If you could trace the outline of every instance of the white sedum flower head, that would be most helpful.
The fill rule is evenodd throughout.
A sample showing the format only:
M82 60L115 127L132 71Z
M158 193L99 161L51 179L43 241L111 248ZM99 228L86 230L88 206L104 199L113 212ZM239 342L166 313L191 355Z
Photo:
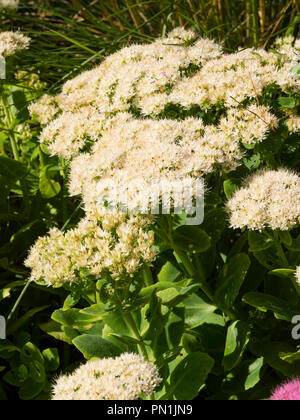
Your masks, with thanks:
M266 137L270 130L276 128L278 124L277 118L272 114L266 106L258 106L253 104L245 109L239 109L233 108L229 110L226 117L221 119L220 124L220 130L230 138L240 141L247 144L251 144L263 141Z
M260 231L267 228L274 230L278 229L284 231L294 228L300 223L300 177L294 172L284 169L278 170L262 170L246 179L243 188L237 190L231 199L227 202L227 210L230 215L230 223L233 228L246 228Z
M22 34L18 32L13 32L10 31L6 32L0 32L0 57L6 57L14 54L21 50L28 48L28 47L30 43L30 38L25 36Z
M143 393L147 396L151 395L161 382L157 368L152 363L144 361L139 355L131 353L125 353L120 356L115 358L109 358L88 362L77 369L74 373L69 376L60 376L54 385L52 392L52 400L136 400Z
M173 190L173 199L176 194L176 183L182 190L182 185L192 186L196 178L213 171L217 165L221 166L225 169L233 169L237 166L236 161L241 155L237 140L229 141L223 133L212 126L205 127L200 119L188 118L183 121L169 120L154 121L149 119L139 121L134 119L127 114L119 115L119 119L115 119L111 124L111 128L105 130L100 140L96 142L89 154L81 154L72 161L71 167L69 191L73 195L82 194L86 205L101 203L101 198L106 197L114 206L122 204L132 211L137 208L147 212L149 199L151 197L153 205L157 205L160 197ZM122 196L126 195L126 199L122 201Z
M82 219L77 227L65 233L57 229L51 229L48 236L39 238L31 250L24 264L32 270L30 281L43 282L49 286L59 287L65 284L71 284L79 280L81 270L87 270L97 281L103 277L116 281L121 279L126 280L143 267L146 263L150 263L154 260L156 253L153 248L154 240L154 234L148 229L152 218L140 216L130 216L118 211L109 211L93 208L88 214L86 218Z

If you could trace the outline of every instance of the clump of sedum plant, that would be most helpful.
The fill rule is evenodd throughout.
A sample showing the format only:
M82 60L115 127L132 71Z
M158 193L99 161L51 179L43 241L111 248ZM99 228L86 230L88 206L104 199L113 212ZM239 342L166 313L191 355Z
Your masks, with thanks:
M245 49L227 55L218 44L207 39L199 39L193 31L177 28L166 37L146 45L131 45L106 58L100 65L66 82L60 93L54 96L44 95L30 106L31 113L42 125L41 142L69 165L69 193L82 199L85 215L76 228L63 232L55 228L33 246L26 262L32 273L30 281L66 289L69 293L62 308L53 312L51 334L78 348L88 362L71 376L60 379L54 389L62 399L74 398L105 399L108 395L94 369L108 364L106 357L129 358L124 353L140 353L141 363L153 363L158 371L153 388L137 387L137 392L120 394L121 398L193 399L200 393L202 399L247 399L265 398L277 379L300 373L297 344L291 337L291 319L300 311L299 288L295 275L300 262L299 199L299 176L295 170L299 153L299 80L292 76L300 43L291 38L278 40L273 50ZM186 225L186 214L172 211L168 214L152 215L148 198L152 192L157 207L175 181L188 188L198 179L205 184L205 217L201 226ZM128 192L126 213L122 210L124 203L116 192ZM178 199L177 189L170 193L170 208ZM122 382L122 373L115 378Z

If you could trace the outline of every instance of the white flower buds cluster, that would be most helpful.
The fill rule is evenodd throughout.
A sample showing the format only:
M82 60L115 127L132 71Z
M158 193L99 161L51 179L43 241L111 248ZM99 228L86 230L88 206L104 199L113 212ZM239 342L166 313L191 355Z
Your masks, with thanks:
M104 210L101 215L97 214L96 218L87 217L81 221L77 227L65 233L57 229L51 229L49 235L38 239L32 248L24 264L32 270L30 280L38 282L42 281L49 286L60 287L67 283L71 284L77 280L81 269L85 269L98 280L105 274L109 274L114 280L126 279L141 268L147 263L151 263L157 254L153 248L154 240L154 235L149 229L150 218L135 216L128 216L121 212Z
M300 177L292 171L284 169L278 170L268 170L260 171L246 180L243 187L235 192L234 196L227 202L227 209L230 215L230 223L233 228L246 228L260 231L266 228L274 230L278 229L284 231L294 228L300 223Z
M278 120L268 107L255 104L243 105L245 100L256 102L256 96L261 95L266 87L276 84L286 91L299 90L298 82L290 77L294 62L295 50L290 41L280 40L278 47L286 46L281 54L271 51L248 49L232 54L223 54L219 45L207 39L200 39L191 31L177 28L164 39L158 39L151 44L126 47L108 57L97 67L66 82L61 93L51 98L46 95L31 107L31 113L44 125L40 140L49 146L50 151L71 161L70 194L83 194L84 202L101 198L108 182L112 181L118 190L123 190L130 185L136 190L130 196L130 208L140 208L144 198L155 184L158 188L175 179L184 183L217 170L225 171L234 170L239 164L245 152L240 143L251 144L263 141L271 131L277 128ZM174 106L186 111L193 105L203 110L224 109L214 124L207 125L198 117L187 117L182 120L159 118L166 106ZM289 130L298 130L298 125L289 121Z
M0 57L6 57L14 54L23 49L29 48L28 47L30 42L30 38L18 32L13 32L10 31L6 32L0 32Z
M102 359L88 362L77 369L74 373L69 376L62 376L57 379L52 391L52 400L136 400L142 393L148 396L152 394L161 381L156 367L152 363L144 361L139 355L131 353L125 353L118 357Z

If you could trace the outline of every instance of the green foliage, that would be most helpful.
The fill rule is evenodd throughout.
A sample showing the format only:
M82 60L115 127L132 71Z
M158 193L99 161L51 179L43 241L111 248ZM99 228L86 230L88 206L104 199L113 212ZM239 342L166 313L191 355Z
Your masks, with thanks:
M228 327L225 349L224 355L223 364L225 371L231 370L239 364L242 358L245 351L250 338L250 330L248 322L240 321L236 321Z
M170 377L170 382L166 387L168 392L161 399L169 399L171 395L174 395L176 399L183 400L188 400L196 397L200 388L205 382L208 375L211 371L215 361L205 353L196 352L186 356L175 368Z
M243 301L249 305L255 307L259 310L265 312L268 310L273 312L276 318L291 321L294 316L297 315L297 310L292 308L289 304L282 300L276 297L258 292L249 292L243 297Z
M219 286L216 291L215 297L216 301L221 308L231 308L235 301L238 296L241 287L245 279L248 270L250 266L250 260L247 254L236 254L225 264L220 274L218 281Z
M101 358L117 356L120 354L120 350L117 347L105 340L100 337L89 334L83 334L73 340L73 344L80 350L86 359L97 358Z
M175 231L173 236L173 240L175 245L179 249L183 251L187 251L195 253L202 252L206 251L210 246L210 239L208 235L201 229L197 227L189 226L179 226Z
M3 376L4 388L8 385L18 388L18 397L23 400L42 399L49 399L50 383L52 376L52 372L57 370L60 364L58 352L56 348L47 348L41 353L37 346L30 342L30 336L25 334L20 333L18 336L19 347L14 346L7 340L0 344L0 357L7 361L9 368ZM3 399L6 399L7 396L3 390Z

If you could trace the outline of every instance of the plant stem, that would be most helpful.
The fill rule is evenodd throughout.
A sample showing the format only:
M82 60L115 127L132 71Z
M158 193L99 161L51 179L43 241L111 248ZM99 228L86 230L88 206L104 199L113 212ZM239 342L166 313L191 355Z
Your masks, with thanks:
M231 321L236 321L238 318L234 311L228 308L219 308L214 298L213 293L209 285L205 279L200 277L199 275L194 268L193 265L185 253L175 247L174 249L177 255L178 255L182 262L191 277L195 279L199 282L200 286L201 289L206 296L211 300L212 304L221 310L224 314L228 316Z
M246 0L246 36L247 40L249 40L251 32L250 33L251 23L251 0Z
M258 10L258 6L256 0L252 0L252 10L253 28L253 36L254 44L257 45L259 37L259 32L258 17L258 13L257 15Z
M265 31L266 23L266 15L265 0L259 0L259 14L261 30L261 35L263 36Z
M27 281L27 282L18 298L15 304L12 309L7 318L7 322L8 321L12 318L18 307L23 297L30 285L30 281Z
M202 290L211 301L214 302L213 294L211 290L204 277L199 275L199 274L190 260L188 256L185 252L178 248L174 241L173 242L172 234L173 228L172 223L172 219L171 215L168 219L169 230L166 233L168 237L169 242L177 255L179 257L188 273L191 278L196 278L199 283L201 284L201 288Z
M66 229L73 217L82 205L82 202L80 202L71 215L67 221L66 221L61 229L63 232Z
M150 286L154 284L152 273L150 268L148 265L144 268L143 272L143 276L146 286Z
M207 282L203 276L200 276L185 252L180 250L176 245L171 237L169 237L170 242L175 252L182 262L189 275L198 282L203 293L209 298L213 305L218 306L215 301L212 290ZM237 318L236 314L231 309L227 308L219 308L234 322Z
M139 340L140 343L138 345L139 350L141 355L143 356L145 360L148 360L148 356L146 348L143 342L143 340L139 332L134 319L131 313L129 312L124 312L124 316L128 326L131 330L137 340Z

